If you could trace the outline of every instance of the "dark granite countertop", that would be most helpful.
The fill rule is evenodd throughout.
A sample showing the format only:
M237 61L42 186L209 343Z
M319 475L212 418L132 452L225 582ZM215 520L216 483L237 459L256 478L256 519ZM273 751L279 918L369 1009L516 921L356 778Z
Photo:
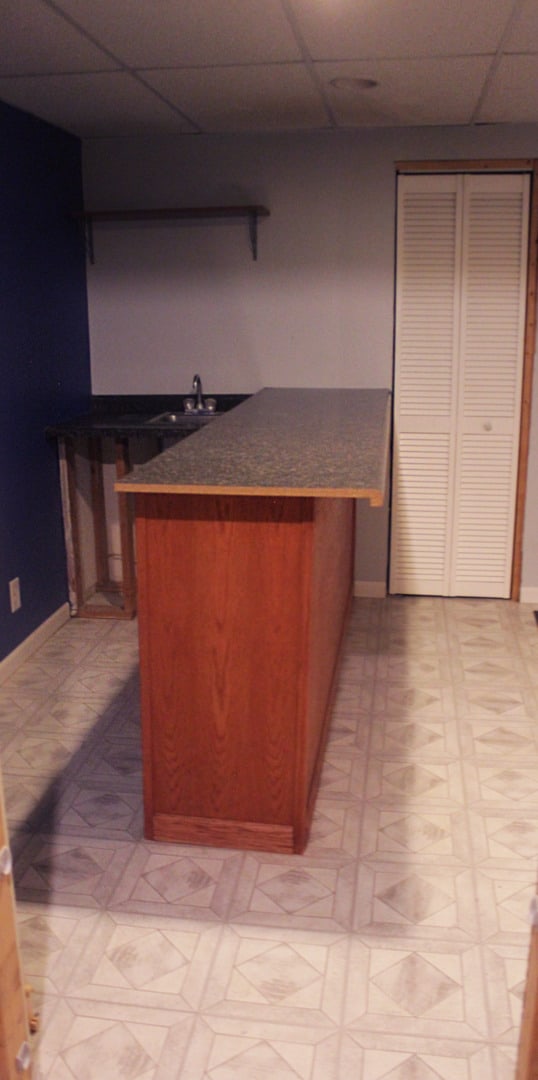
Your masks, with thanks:
M385 390L331 389L288 389L266 388L220 418L218 423L208 425L193 439L182 441L133 471L115 486L120 491L167 493L204 493L369 498L371 505L383 505L387 477L390 430L390 392Z
M249 395L239 394L227 394L213 395L204 392L204 398L214 396L217 401L217 414L183 414L183 400L193 394L169 395L93 395L90 412L69 418L46 429L46 435L53 437L95 436L106 437L140 437L148 434L178 436L189 434L214 421L215 417L228 411L247 399ZM179 413L181 418L173 424L166 420L157 420L163 413Z

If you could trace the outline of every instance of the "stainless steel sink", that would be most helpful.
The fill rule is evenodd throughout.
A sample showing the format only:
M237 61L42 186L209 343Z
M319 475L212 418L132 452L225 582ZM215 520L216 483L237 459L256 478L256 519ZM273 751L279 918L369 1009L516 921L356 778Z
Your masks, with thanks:
M207 420L219 414L215 410L204 409L200 410L196 410L176 412L164 412L154 417L147 421L148 424L178 426L185 424L189 424L197 420Z

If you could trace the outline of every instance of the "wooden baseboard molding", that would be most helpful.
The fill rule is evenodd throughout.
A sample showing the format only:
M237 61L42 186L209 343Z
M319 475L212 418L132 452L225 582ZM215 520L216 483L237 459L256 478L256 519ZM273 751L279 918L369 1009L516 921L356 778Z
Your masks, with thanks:
M153 816L151 839L167 842L173 842L210 845L220 847L248 849L290 854L294 852L294 839L292 826L235 821L159 813Z
M521 586L519 601L522 603L538 604L538 586L530 587Z
M69 604L66 602L55 612L39 626L18 646L0 662L0 685L13 675L16 670L50 637L70 618Z
M387 587L385 581L359 581L355 580L353 587L353 594L355 597L370 598L384 598L387 594Z

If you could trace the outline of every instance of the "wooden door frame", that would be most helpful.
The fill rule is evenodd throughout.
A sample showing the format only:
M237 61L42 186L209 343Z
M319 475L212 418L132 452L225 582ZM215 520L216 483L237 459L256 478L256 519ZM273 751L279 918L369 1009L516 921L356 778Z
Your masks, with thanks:
M519 601L521 588L523 533L527 486L533 375L537 314L536 309L538 273L538 159L525 158L521 159L490 159L430 161L403 161L395 163L396 175L424 173L523 172L530 175L529 240L527 266L527 280L521 403L514 532L513 539L512 570L510 599Z

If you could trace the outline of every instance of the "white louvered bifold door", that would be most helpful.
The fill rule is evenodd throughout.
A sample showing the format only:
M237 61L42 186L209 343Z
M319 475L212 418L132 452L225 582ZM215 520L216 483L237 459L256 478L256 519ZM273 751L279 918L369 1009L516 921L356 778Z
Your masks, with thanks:
M399 179L396 290L396 357L394 399L393 495L391 541L391 592L446 595L449 584L449 557L447 541L451 510L452 463L454 459L459 311L458 267L461 261L461 202L458 198L459 182L458 176L404 176Z
M501 175L402 176L399 181L397 255L395 403L390 591L403 593L449 595L508 596L510 588L523 349L528 199L528 176L505 174Z
M460 352L451 583L451 595L506 597L510 596L524 342L528 229L529 176L519 174L465 176L464 188Z

